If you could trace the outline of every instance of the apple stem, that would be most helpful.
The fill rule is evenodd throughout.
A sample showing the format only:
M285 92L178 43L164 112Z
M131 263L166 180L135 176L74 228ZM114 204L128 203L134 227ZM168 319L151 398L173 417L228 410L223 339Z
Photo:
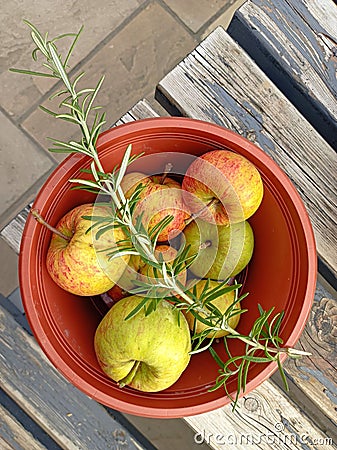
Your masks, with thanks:
M71 239L72 238L64 234L54 227L52 226L44 220L44 218L40 215L39 211L35 209L31 209L30 213L32 214L36 221L44 226L55 234L69 242Z
M206 240L206 241L201 243L199 247L200 250L205 249L211 246L212 246L212 242L210 240Z
M192 214L191 215L189 218L185 219L185 227L195 219L201 215L205 210L209 208L214 204L220 202L218 201L220 200L215 197L213 197L206 205L197 212Z
M165 166L165 168L159 183L162 184L164 184L166 178L171 171L173 167L173 164L169 162Z
M137 371L141 361L137 360L139 361L135 361L130 371L123 379L118 382L119 387L122 388L127 385L131 383Z

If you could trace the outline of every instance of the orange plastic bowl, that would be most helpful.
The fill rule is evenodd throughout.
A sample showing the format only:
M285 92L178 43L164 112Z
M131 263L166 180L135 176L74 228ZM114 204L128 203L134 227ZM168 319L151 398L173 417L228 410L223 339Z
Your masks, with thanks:
M241 318L238 331L247 333L258 314L258 302L266 310L275 306L275 312L285 311L281 333L285 346L294 346L299 338L309 315L315 291L317 267L314 237L306 210L293 184L276 163L254 144L239 135L220 126L187 118L168 117L141 120L110 129L99 137L97 147L106 171L110 170L120 162L128 145L132 144L134 153L162 154L162 158L153 158L153 167L143 167L144 172L155 170L159 160L161 170L167 160L168 151L171 159L173 153L183 169L184 162L179 160L181 154L200 155L212 149L226 148L239 153L250 160L260 171L264 184L264 196L261 206L250 220L255 236L255 249L243 290L250 293L242 306L249 309ZM177 382L170 388L158 393L143 393L127 387L121 389L102 372L96 359L93 344L95 331L102 317L98 310L90 299L77 297L60 289L49 277L44 264L51 234L29 215L23 235L19 261L20 287L25 311L32 330L41 347L55 367L71 382L86 394L99 402L119 411L154 418L172 418L199 414L224 406L229 400L223 389L209 392L218 374L218 366L207 351L192 357L188 367ZM82 155L74 154L65 159L51 175L38 194L34 206L53 226L70 209L80 204L95 200L92 194L70 189L69 179L83 176L81 168L89 168L90 160ZM270 376L278 368L275 363L251 364L246 393L254 389ZM245 345L233 338L230 342L232 354L241 354ZM228 391L235 395L237 380L233 379L228 384ZM216 349L219 354L225 355L223 344L219 342Z

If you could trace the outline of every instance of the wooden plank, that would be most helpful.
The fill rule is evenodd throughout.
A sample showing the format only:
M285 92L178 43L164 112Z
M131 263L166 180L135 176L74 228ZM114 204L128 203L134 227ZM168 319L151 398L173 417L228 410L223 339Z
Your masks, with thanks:
M337 441L337 425L336 421L337 389L337 299L328 297L330 293L325 290L322 285L318 282L313 305L309 319L301 336L296 346L296 348L309 352L311 356L295 360L288 359L284 365L286 374L292 385L296 387L300 392L300 396L295 392L291 397L301 402L303 408L313 417L319 412L321 413L316 417L317 423L321 422L322 427L329 429L333 432L334 439ZM303 401L303 397L310 399L310 406ZM328 421L323 421L325 417Z
M337 448L332 438L324 434L310 419L300 412L297 406L280 393L279 389L271 382L265 382L248 395L239 400L239 408L233 413L229 405L206 414L185 418L186 422L196 430L195 441L207 443L213 449L218 450L234 448L238 450L245 450L251 447L265 450L304 449L330 450Z
M1 361L0 372L3 390L51 437L63 448L69 450L91 450L92 448L104 450L110 448L117 448L120 444L123 448L135 450L142 448L130 435L126 428L113 419L104 407L88 397L64 379L50 363L32 336L25 331L21 327L7 310L0 306L0 357Z
M14 217L12 221L8 224L1 230L0 235L7 244L18 254L20 250L21 238L25 224L26 220L30 210L31 204L29 204Z
M28 431L0 404L0 448L3 450L46 450L46 447L36 440L32 434Z
M293 181L303 200L309 213L315 234L319 256L333 274L337 274L337 242L335 235L336 198L331 188L335 183L335 177L337 166L337 157L334 151L286 98L223 29L219 27L159 83L157 90L163 98L183 115L217 123L246 136L258 145L275 160Z
M126 449L136 450L142 448L129 433L125 427L120 424L107 412L105 408L85 395L72 385L66 381L50 363L36 342L15 320L7 310L0 306L0 381L1 388L62 448L69 450L90 449L94 446L98 449L117 448L121 444Z
M153 117L157 117L159 114L157 113L146 99L142 99L129 111L116 122L115 125L116 126L126 123L141 119Z
M336 76L337 66L337 7L333 0L250 0L237 10L227 31L247 52L257 63L267 75L297 107L330 144L337 150L337 80Z

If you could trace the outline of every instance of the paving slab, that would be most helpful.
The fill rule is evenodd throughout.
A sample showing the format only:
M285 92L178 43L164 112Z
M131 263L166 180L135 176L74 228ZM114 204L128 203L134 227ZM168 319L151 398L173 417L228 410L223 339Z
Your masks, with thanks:
M13 206L23 194L52 168L54 164L51 158L32 141L23 131L16 127L4 113L0 112L0 178L1 182L0 201L0 215Z
M207 27L202 33L201 38L202 40L206 38L213 30L219 26L221 26L225 29L227 29L231 21L236 10L242 6L247 0L233 0L235 1L231 1L231 3L225 11L218 15L218 17L210 24Z
M197 439L195 439L197 433L184 421L180 419L156 419L139 417L128 414L123 414L137 429L141 430L142 434L159 450L170 450L174 449L189 450L210 450L210 447L204 442L199 444Z
M166 5L184 22L189 29L195 33L215 16L228 8L236 1L234 0L182 0L164 0Z
M0 82L2 87L0 95L0 103L7 113L16 119L23 115L53 84L49 79L25 77L8 72L8 68L12 67L27 68L35 68L30 54L34 47L30 38L28 28L23 22L23 18L29 20L44 32L49 31L50 38L66 32L76 32L85 24L85 30L76 48L72 62L72 67L85 58L105 39L146 2L146 0L129 0L125 1L115 0L97 0L93 2L89 0L36 0L32 2L17 0L9 0L1 3L0 14L0 22L7 25L0 28L0 39L1 43L0 58Z
M107 114L107 127L113 124L141 98L146 97L150 92L154 92L155 87L162 77L166 74L184 57L195 47L196 42L181 24L177 23L169 12L156 3L151 3L135 17L115 36L109 41L89 60L80 68L87 73L79 87L94 87L101 75L105 74L105 80L97 99L97 103L103 107ZM74 127L65 122L54 120L48 115L37 109L21 124L42 146L46 147L47 136L51 136L64 139L74 138ZM51 107L49 101L47 107Z

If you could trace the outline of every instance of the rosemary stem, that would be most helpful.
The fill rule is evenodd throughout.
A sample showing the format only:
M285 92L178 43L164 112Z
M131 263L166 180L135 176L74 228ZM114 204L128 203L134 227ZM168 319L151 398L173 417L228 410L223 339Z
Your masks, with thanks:
M261 344L246 337L241 335L234 329L227 324L225 326L225 330L231 335L235 336L242 341L251 347L257 350L261 350L265 351L266 350L270 353L278 354L279 353L286 353L291 356L300 355L304 355L308 356L312 354L311 353L289 347L278 347L276 348L266 347Z
M131 214L128 207L127 208L127 203L122 189L119 185L117 188L119 198L117 194L113 189L110 183L105 183L109 191L112 200L117 209L120 209L124 207L124 209L127 225L131 233L137 237L138 235L133 223L132 220ZM139 244L145 252L149 260L157 263L158 261L153 252L151 248L151 242L147 245L142 241L144 240L137 239ZM97 167L100 172L105 173L104 169L99 158L98 157L97 152L94 148L93 154L94 160ZM120 202L119 196L122 200L123 204Z

